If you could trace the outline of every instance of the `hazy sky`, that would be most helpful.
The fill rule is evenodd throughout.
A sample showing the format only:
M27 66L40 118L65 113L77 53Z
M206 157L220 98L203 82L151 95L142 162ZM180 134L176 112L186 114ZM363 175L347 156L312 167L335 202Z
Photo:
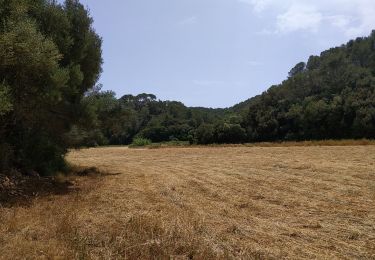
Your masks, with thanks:
M307 60L310 54L318 54L325 49L345 43L349 39L360 36L367 36L375 26L375 0L369 0L156 0L80 0L88 6L95 21L94 27L103 38L104 71L100 80L105 89L114 90L119 97L124 94L153 93L160 99L179 100L190 106L227 107L261 93L273 84L279 83L287 77L287 73L296 63Z

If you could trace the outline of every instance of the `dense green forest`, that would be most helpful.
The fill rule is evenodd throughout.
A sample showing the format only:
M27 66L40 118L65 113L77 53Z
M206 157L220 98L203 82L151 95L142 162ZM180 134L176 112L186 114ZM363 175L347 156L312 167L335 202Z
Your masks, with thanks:
M289 73L289 78L279 85L273 86L261 95L253 98L242 104L247 111L243 119L242 125L247 131L248 141L302 140L319 139L368 138L375 138L375 30L369 37L352 40L345 45L322 52L320 56L311 56L306 63L302 62L297 64Z
M92 128L88 131L76 128L71 134L77 138L71 138L76 140L78 146L105 145L128 144L132 143L133 139L138 137L148 139L154 142L179 141L188 141L192 143L233 142L241 142L245 141L245 132L240 125L241 118L226 109L189 108L180 102L172 101L163 101L157 100L156 96L151 94L127 95L117 99L115 93L111 91L100 91L100 88L96 88L85 95L83 102L91 113ZM206 129L210 129L212 125L212 133L208 133Z
M308 61L299 63L291 70L287 79L279 85L273 86L262 94L227 109L192 108L176 101L160 101L154 94L126 95L119 98L111 91L103 91L97 81L101 72L102 57L101 52L101 39L92 27L93 21L88 12L77 0L67 0L62 4L46 0L0 0L0 171L15 169L25 172L36 171L41 174L50 174L65 167L64 156L69 148L86 146L131 144L134 139L143 138L153 142L184 141L192 144L235 143L266 141L360 138L375 138L375 31L369 37L359 38L339 47L325 51L319 56L311 56Z

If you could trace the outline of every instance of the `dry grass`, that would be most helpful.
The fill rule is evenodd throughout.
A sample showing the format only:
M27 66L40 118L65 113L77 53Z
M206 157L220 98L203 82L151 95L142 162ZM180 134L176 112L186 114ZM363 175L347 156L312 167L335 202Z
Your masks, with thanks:
M287 147L302 146L306 147L311 146L362 146L375 145L375 140L363 139L351 139L337 140L333 140L328 139L328 140L299 141L295 141L273 142L266 142L254 143L244 144L244 146L251 147Z
M148 148L152 149L171 148L185 148L189 147L193 148L218 147L290 147L301 146L305 147L312 146L362 146L375 145L375 140L365 139L352 139L334 140L329 139L325 140L301 141L291 141L269 142L259 142L239 144L218 144L200 145L192 144L192 145L187 142L175 142L157 143L153 143L149 145L142 147L134 147L130 146L129 148Z
M83 177L76 181L81 191L36 200L30 207L0 208L0 259L38 258L85 259L258 259L375 259L375 146L313 146L308 147L227 147L144 149L136 150L118 147L93 149L70 152L69 159L72 163L83 166L94 166L115 175L94 179Z

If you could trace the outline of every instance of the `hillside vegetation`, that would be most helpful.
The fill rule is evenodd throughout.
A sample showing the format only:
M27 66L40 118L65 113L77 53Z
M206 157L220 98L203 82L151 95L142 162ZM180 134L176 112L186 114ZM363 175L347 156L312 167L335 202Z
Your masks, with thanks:
M311 56L307 63L301 62L291 69L288 79L279 85L273 86L262 94L226 109L189 108L178 102L157 100L155 95L149 94L143 94L136 96L126 95L117 100L114 92L98 90L90 93L84 100L92 107L97 120L95 130L87 134L86 144L129 144L134 137L148 138L154 142L158 142L178 140L201 144L220 143L239 143L261 141L267 141L341 139L375 138L375 31L369 37L359 38L339 47L325 51L319 56Z
M272 87L261 95L249 100L246 105L248 110L243 119L243 125L247 130L248 140L266 140L270 141L284 139L290 140L315 139L325 139L332 138L336 139L351 138L375 138L375 30L369 37L353 40L342 46L325 51L319 56L311 56L307 63L299 63L289 72L289 78L280 85Z

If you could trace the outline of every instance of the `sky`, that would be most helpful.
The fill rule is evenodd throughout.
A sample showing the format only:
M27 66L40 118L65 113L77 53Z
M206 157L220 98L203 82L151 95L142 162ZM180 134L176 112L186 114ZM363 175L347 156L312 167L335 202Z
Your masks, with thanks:
M154 93L159 99L180 101L189 106L228 107L262 93L272 85L281 83L294 65L301 61L307 61L310 55L319 55L322 51L345 43L352 38L367 36L375 26L375 0L156 0L80 0L89 9L97 32L103 39L103 72L99 81L105 90L114 90L119 98L125 94Z

